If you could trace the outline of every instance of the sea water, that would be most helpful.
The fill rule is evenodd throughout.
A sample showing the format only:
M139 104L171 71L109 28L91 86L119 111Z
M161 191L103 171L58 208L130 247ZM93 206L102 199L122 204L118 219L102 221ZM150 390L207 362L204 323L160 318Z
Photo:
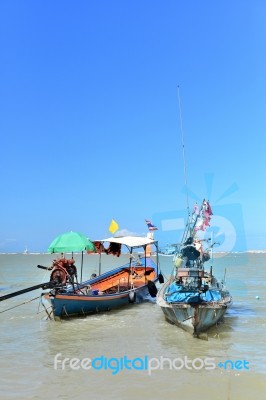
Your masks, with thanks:
M119 310L60 321L49 320L40 302L41 289L0 302L0 318L1 322L0 341L1 350L0 399L45 399L49 398L68 399L108 399L125 400L171 398L206 400L264 400L266 396L266 337L266 254L241 253L215 254L213 265L214 274L220 279L225 279L235 302L225 315L224 322L208 331L208 341L196 339L181 329L166 322L159 306L154 301L130 305ZM1 254L0 259L0 296L49 280L49 273L37 268L37 264L49 266L55 256L47 254ZM83 278L88 279L92 273L98 273L99 255L84 255ZM120 257L102 256L102 271L109 270L129 260L127 254ZM169 277L172 266L172 257L160 256L160 267L165 276ZM80 264L80 255L74 255L78 269Z

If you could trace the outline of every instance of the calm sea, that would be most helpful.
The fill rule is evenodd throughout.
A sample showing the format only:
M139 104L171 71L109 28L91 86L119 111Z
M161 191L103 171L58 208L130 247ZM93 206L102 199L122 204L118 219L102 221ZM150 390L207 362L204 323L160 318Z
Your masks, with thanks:
M223 278L226 268L226 281L234 299L233 307L227 312L223 323L209 331L209 341L195 339L187 333L165 321L161 309L154 303L148 302L105 313L58 322L47 320L39 299L28 301L40 295L41 289L1 302L0 309L1 330L0 335L1 354L0 399L45 399L49 398L66 399L108 399L125 400L170 398L206 400L265 400L266 394L266 254L239 253L215 255L214 270L217 277ZM49 265L54 257L48 254L12 255L1 254L0 259L0 295L25 288L49 280L49 275L43 270L37 269L37 264ZM98 255L85 255L83 277L88 277L98 269ZM103 257L103 270L117 266L128 257L123 255L119 258ZM171 274L172 258L161 256L160 261L162 271L167 277ZM55 366L55 356L60 360L75 358L71 368L66 360L64 370L60 362ZM94 368L81 367L81 362L89 358L95 362ZM206 363L211 358L212 369L206 369ZM29 302L5 312L1 312L25 302ZM128 368L118 363L122 357ZM76 254L77 266L81 257Z

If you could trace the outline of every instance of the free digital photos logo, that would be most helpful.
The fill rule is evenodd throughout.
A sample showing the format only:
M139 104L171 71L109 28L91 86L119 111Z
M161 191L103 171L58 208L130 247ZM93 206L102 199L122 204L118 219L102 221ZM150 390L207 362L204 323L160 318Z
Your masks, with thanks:
M139 357L131 358L127 356L119 357L109 357L102 356L91 358L75 358L63 357L61 353L57 353L54 358L54 370L75 370L98 371L109 371L112 375L116 375L122 371L145 371L149 375L153 374L153 371L166 369L178 371L184 369L197 371L204 370L213 370L217 368L225 370L249 370L249 362L246 360L228 360L216 362L215 358L208 357L191 359L187 356L183 357L171 358L161 356L151 358L147 355Z

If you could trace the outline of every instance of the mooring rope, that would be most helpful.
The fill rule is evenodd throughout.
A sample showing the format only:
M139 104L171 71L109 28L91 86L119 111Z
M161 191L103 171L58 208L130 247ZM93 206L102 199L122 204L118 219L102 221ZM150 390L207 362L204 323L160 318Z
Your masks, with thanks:
M39 299L40 296L39 296L37 297L36 297L30 300L24 302L17 305L4 310L0 311L0 313L3 313L10 310L20 306L28 303L35 300Z

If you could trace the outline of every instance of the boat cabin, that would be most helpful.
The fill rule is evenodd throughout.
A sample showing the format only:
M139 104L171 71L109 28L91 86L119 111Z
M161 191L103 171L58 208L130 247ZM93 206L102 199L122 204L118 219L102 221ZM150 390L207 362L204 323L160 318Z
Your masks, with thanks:
M193 289L199 288L207 286L206 284L204 271L203 269L195 268L178 268L177 270L176 279L176 283L183 286L184 288L189 287L190 289L195 288Z

